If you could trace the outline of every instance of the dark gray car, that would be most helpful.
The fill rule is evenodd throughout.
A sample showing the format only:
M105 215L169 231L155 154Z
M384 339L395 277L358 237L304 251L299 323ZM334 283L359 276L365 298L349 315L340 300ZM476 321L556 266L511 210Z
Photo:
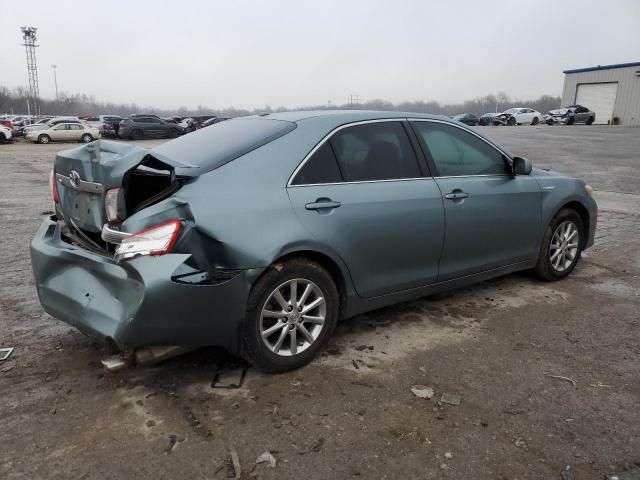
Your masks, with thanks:
M545 121L548 125L561 124L571 125L577 123L585 123L586 125L590 125L594 122L596 117L594 112L587 108L580 105L572 105L570 106L549 111L545 117Z
M120 138L139 139L147 137L164 138L175 138L184 133L184 129L175 123L167 121L155 116L141 116L135 115L120 121L118 135Z
M554 172L532 169L529 161L514 155L463 125L444 117L394 112L338 111L280 113L227 120L149 150L104 140L57 154L53 174L55 215L46 218L31 243L31 257L39 298L46 312L88 333L113 339L123 349L153 345L222 346L267 371L283 371L305 365L324 347L339 319L516 271L533 269L543 280L561 280L573 270L583 250L593 244L597 211L591 188L582 181Z

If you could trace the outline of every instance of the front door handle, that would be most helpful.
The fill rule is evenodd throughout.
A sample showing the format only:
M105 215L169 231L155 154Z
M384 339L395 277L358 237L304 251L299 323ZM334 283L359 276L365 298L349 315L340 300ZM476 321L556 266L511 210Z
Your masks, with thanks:
M469 194L460 190L455 190L451 192L446 194L445 193L445 198L450 200L454 200L463 199L469 197Z
M305 210L328 210L337 208L341 206L341 202L334 201L328 198L319 198L314 202L305 204Z

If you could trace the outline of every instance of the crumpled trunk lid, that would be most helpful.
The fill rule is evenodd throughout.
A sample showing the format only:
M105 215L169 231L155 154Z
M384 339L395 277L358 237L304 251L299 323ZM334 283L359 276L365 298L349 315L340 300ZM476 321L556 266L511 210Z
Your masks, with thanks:
M54 172L59 199L58 212L71 227L88 232L99 233L107 221L104 203L105 194L109 189L121 187L126 174L144 161L151 154L148 149L112 141L101 140L76 148L57 153L54 166ZM188 167L188 166L153 153L153 157L169 167Z

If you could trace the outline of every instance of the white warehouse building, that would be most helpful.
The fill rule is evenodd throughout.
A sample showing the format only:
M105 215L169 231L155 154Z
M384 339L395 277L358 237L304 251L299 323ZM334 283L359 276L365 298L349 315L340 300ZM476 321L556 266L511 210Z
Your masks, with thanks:
M562 106L577 104L586 107L595 112L596 116L594 123L601 124L640 125L640 62L628 63L567 70L564 71L565 77L562 98Z

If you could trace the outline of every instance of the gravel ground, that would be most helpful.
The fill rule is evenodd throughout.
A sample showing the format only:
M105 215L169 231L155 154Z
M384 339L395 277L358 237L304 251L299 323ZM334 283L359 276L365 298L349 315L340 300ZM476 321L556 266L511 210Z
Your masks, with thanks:
M390 307L342 323L325 354L303 370L281 375L263 375L249 369L241 389L211 389L217 364L228 365L230 360L219 350L200 350L149 368L134 368L106 374L100 364L108 349L43 313L38 303L30 269L28 242L50 206L47 177L54 155L63 145L0 144L0 228L1 234L0 267L0 346L15 346L14 354L0 365L0 479L186 478L218 479L232 474L230 450L237 452L243 478L286 478L601 479L614 472L621 480L640 479L640 209L640 177L637 172L640 148L640 128L542 127L480 128L482 132L539 165L581 176L593 184L601 207L596 242L570 278L556 283L542 283L525 274L516 274L455 291ZM436 392L431 400L418 398L410 391L413 385L431 386ZM458 406L437 403L444 392L462 396ZM278 465L255 464L256 458L266 450L272 453ZM159 141L138 142L150 146Z

